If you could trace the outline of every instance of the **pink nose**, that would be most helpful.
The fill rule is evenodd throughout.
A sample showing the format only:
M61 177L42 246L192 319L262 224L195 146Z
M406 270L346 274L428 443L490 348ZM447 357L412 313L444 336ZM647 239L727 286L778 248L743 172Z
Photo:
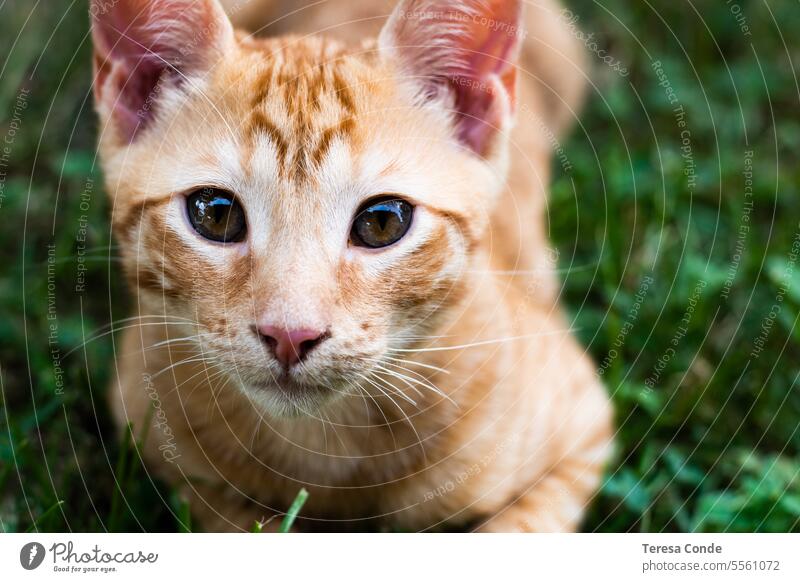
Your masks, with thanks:
M256 329L258 334L277 360L287 369L305 358L308 353L326 339L329 334L323 331L308 329L298 329L290 330L274 325L259 325Z

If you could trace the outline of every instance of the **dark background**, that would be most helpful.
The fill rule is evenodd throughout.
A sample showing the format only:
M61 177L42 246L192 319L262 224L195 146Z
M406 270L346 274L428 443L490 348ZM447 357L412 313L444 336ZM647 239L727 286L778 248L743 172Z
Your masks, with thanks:
M619 427L618 451L583 529L591 531L798 531L800 519L800 353L797 320L800 301L799 237L800 88L795 69L800 61L800 1L576 1L569 2L590 52L595 84L574 133L563 143L550 205L550 233L560 253L564 300L614 399ZM120 327L129 313L107 217L108 206L94 155L96 121L91 108L87 5L84 1L0 2L0 141L0 185L0 531L100 531L177 530L190 528L186 506L166 487L149 479L129 442L117 442L106 408L106 388L113 373L113 320Z

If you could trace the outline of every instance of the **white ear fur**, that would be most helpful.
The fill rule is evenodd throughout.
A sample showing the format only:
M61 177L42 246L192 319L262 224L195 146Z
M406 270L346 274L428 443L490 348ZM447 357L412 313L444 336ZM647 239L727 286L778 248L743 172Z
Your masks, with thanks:
M110 117L124 139L132 140L137 130L149 121L152 111L152 100L160 82L168 80L179 85L183 77L204 72L212 67L234 40L232 25L216 0L118 0L111 2L104 0L91 0L90 7L94 48L95 80L95 97L100 113Z
M402 74L415 84L420 100L440 100L452 108L454 129L462 144L481 155L486 155L492 144L496 130L508 123L514 107L515 97L516 62L521 42L522 5L520 0L401 0L379 36L379 47L383 55L397 64Z
M442 2L432 1L409 1L403 0L395 9L380 33L379 44L381 50L399 60L414 70L425 71L432 77L441 77L458 73L468 75L469 68L463 54L453 49L469 36L468 20L478 15L473 2L450 2L459 9L453 18L441 18L445 15L440 9ZM457 14L463 14L464 19L458 19Z

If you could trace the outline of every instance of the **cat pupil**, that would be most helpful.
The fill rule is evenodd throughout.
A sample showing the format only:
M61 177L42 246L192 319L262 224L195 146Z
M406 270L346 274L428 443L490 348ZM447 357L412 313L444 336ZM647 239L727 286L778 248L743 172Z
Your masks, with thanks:
M214 222L222 222L225 215L227 211L227 204L223 200L217 199L212 206L214 217Z
M243 239L246 232L246 224L244 212L240 204L229 193L212 189L203 189L190 195L187 201L190 221L197 232L206 238L219 242L237 242Z

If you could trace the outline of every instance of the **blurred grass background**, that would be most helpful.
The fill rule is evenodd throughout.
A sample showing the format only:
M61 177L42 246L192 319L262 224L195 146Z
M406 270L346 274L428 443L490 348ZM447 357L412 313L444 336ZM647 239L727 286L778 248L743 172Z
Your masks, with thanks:
M618 452L583 528L587 531L800 531L800 334L797 321L800 298L800 267L791 246L800 233L798 190L800 183L800 89L794 68L800 61L800 3L796 0L716 2L571 1L567 3L588 44L596 82L578 127L563 145L550 205L550 230L560 254L564 300L614 399L619 427ZM108 207L94 156L96 125L90 98L91 75L86 2L62 0L32 3L0 2L0 139L12 138L0 147L0 321L0 531L175 531L187 528L187 510L164 485L150 481L127 441L119 444L106 411L106 387L113 372L111 323L129 315L107 219ZM79 272L78 251L84 251L86 272ZM54 354L60 358L61 374L54 372Z

